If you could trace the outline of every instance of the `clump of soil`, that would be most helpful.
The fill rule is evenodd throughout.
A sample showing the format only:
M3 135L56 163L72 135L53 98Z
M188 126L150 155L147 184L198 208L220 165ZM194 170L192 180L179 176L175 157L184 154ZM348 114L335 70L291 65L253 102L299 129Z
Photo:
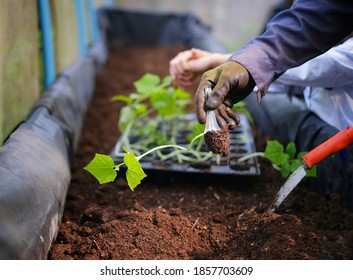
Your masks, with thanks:
M207 131L204 135L204 139L206 146L208 150L226 157L228 157L230 153L230 141L228 128L223 128L219 130L211 130Z
M180 260L197 259L353 259L353 215L342 208L338 194L320 195L308 189L305 177L275 213L266 212L285 180L266 159L260 158L261 176L244 176L159 172L149 172L141 185L132 192L123 177L119 177L116 182L102 185L82 168L92 160L95 153L110 154L120 134L117 126L120 109L126 104L122 102L112 102L111 98L117 94L124 93L128 94L135 90L133 83L148 71L162 76L168 75L168 63L182 48L178 47L158 48L124 48L111 51L106 65L96 79L96 88L90 105L87 111L79 145L72 162L71 179L65 204L65 208L57 237L48 255L48 259L58 260L105 259L139 260L174 259ZM254 127L253 130L257 151L264 151L268 138ZM190 88L191 94L196 91Z

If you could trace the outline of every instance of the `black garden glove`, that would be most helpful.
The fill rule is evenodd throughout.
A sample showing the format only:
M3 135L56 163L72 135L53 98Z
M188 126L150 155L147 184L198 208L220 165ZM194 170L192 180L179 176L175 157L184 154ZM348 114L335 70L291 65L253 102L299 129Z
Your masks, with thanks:
M202 75L200 83L196 92L195 100L196 114L199 122L203 124L206 122L206 110L215 110L216 119L221 128L228 127L229 129L233 129L238 125L240 120L238 115L232 110L234 104L242 100L250 94L255 86L255 82L249 72L240 64L233 61L229 61L213 69L206 72ZM213 88L212 92L207 101L205 97L204 88L209 86Z

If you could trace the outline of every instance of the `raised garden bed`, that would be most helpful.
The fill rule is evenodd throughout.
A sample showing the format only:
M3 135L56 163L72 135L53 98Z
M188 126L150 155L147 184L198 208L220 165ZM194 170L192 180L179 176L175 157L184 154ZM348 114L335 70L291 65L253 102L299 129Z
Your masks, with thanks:
M68 191L62 222L55 242L50 250L48 258L56 260L67 259L245 259L353 259L353 215L341 208L338 195L332 194L326 198L307 190L305 179L288 198L277 213L267 213L266 209L272 203L277 191L285 180L266 160L260 158L261 176L232 176L196 174L178 172L161 174L158 170L147 172L148 177L132 193L123 177L118 178L117 182L101 185L82 167L87 165L96 153L110 154L120 136L117 126L118 117L122 104L117 102L111 102L111 98L119 93L131 93L134 89L132 83L148 71L163 76L168 75L168 62L182 47L174 47L137 47L121 48L110 52L107 63L96 79L96 88L84 122L80 141L72 163L72 179ZM253 127L252 131L255 140L256 150L263 152L267 138Z

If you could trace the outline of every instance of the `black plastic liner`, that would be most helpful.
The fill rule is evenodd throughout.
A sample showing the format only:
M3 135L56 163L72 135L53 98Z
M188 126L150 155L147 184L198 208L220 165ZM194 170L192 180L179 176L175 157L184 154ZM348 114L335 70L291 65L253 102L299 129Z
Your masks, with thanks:
M37 101L26 120L14 131L6 141L0 151L0 259L46 259L50 247L56 236L64 208L65 198L71 177L70 171L71 161L78 144L87 107L93 94L95 77L99 70L105 63L107 49L103 40L93 47L88 56L77 59L73 64L60 74L54 83Z
M115 9L104 9L99 12L99 18L102 25L101 35L103 39L90 48L88 56L79 58L69 67L59 75L54 83L37 101L27 119L15 129L0 150L0 259L46 259L51 244L55 240L65 204L65 198L71 177L70 171L71 161L79 142L82 126L87 108L94 90L95 77L106 61L108 46L113 47L140 45L162 46L173 45L183 45L187 47L196 47L211 51L223 52L227 49L212 37L209 28L201 23L197 18L190 14L156 13Z
M58 123L45 108L39 108L32 113L27 121L18 127L13 133L0 151L0 258L5 259L45 259L51 243L55 237L62 214L65 197L70 178L70 172L64 132Z
M130 46L166 46L181 45L187 48L195 47L214 52L228 52L227 48L212 36L210 27L204 24L196 17L192 14L188 13L172 13L148 12L139 10L119 9L110 8L102 11L102 21L105 26L107 39L108 44L110 48L114 48Z

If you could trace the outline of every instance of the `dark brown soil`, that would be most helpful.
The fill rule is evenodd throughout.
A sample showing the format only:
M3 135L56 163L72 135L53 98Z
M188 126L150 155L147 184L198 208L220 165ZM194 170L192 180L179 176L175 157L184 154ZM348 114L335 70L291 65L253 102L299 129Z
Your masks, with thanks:
M204 135L204 139L206 146L208 150L226 157L228 157L230 153L230 142L228 128L223 129L207 131Z
M113 183L101 185L87 172L83 169L97 153L109 154L119 136L117 125L119 110L123 104L109 101L113 95L124 93L129 95L134 89L132 83L148 71L163 76L168 75L168 62L182 48L133 48L121 49L111 52L106 66L97 77L95 94L88 110L80 144L72 165L72 181L69 188L63 217L56 241L48 255L48 259L60 260L65 259L144 259L148 260L163 259L185 260L190 259L353 259L353 215L341 208L339 198L335 193L326 198L308 190L304 179L288 198L277 213L265 212L275 197L276 193L285 180L272 167L266 160L260 159L261 169L261 176L210 176L191 174L147 173L148 177L132 192L123 178L119 178ZM254 135L258 151L263 151L266 138L254 128Z

